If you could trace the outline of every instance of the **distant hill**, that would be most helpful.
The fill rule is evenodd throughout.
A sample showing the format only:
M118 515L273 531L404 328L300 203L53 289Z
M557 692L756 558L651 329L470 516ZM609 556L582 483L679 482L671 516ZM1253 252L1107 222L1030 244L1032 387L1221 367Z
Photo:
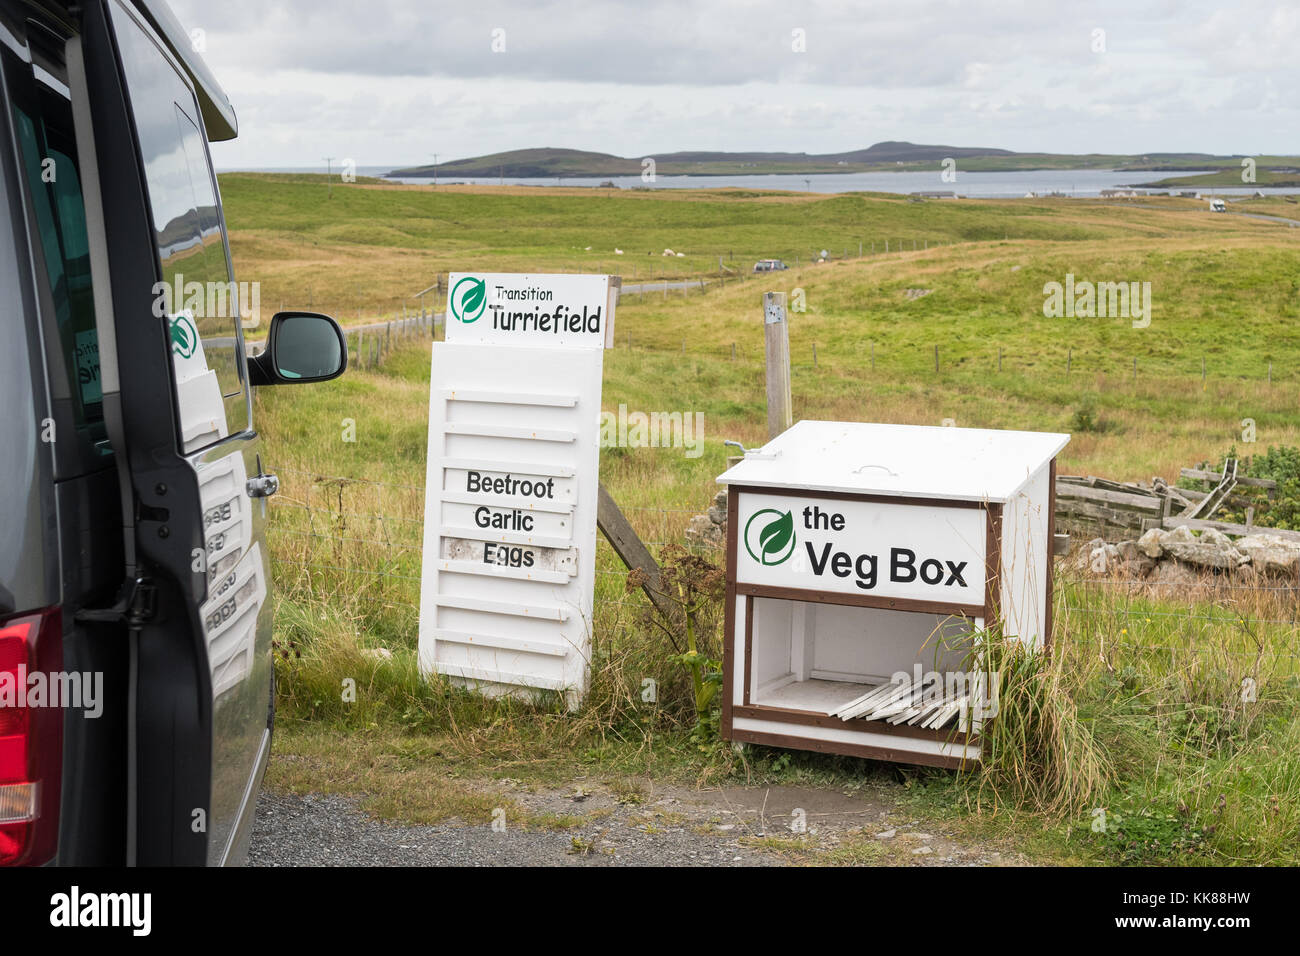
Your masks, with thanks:
M693 151L653 154L656 175L818 174L932 168L949 158L960 161L961 168L968 171L1003 171L1060 168L1113 168L1154 171L1193 169L1225 170L1239 166L1241 156L1217 156L1201 153L1081 154L1021 153L999 148L917 144L887 140L862 149L838 153ZM508 151L433 165L424 165L391 170L388 176L410 178L476 178L497 177L552 179L640 175L643 170L643 157L622 157L600 152L548 147Z

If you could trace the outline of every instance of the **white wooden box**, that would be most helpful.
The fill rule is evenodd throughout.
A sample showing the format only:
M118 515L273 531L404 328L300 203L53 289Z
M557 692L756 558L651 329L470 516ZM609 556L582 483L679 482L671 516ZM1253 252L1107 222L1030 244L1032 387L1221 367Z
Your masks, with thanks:
M1050 641L1055 457L1070 439L1068 435L938 427L803 421L743 459L717 479L728 486L727 597L724 654L723 736L731 740L945 767L980 759L980 722L996 713L995 693L983 693L992 705L938 729L881 719L841 718L832 712L902 673L948 681L977 678L979 633L1000 631L1040 650Z

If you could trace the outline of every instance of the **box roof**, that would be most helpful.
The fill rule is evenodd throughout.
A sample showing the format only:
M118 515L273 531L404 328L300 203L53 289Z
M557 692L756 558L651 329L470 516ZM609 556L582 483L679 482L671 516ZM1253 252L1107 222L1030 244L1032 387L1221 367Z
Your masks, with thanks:
M719 483L892 496L1006 502L1070 441L1067 434L925 426L815 421L801 421L717 478Z

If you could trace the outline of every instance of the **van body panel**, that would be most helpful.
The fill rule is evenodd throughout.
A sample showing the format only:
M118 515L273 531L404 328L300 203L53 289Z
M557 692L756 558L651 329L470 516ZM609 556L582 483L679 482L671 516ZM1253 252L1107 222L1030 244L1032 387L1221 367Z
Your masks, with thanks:
M234 111L165 5L151 0L91 0L79 5L0 0L0 381L9 414L0 418L0 534L0 616L34 608L61 607L64 667L99 679L101 713L65 712L58 864L238 864L246 855L254 807L269 754L272 686L270 574L265 534L265 499L249 496L248 480L262 475L261 440L254 428L239 309L211 316L178 306L158 312L159 283L187 274L206 284L235 283L219 194L206 143L235 135ZM41 178L42 164L53 157L59 180ZM193 338L177 339L183 322L192 322ZM41 440L50 424L60 439Z

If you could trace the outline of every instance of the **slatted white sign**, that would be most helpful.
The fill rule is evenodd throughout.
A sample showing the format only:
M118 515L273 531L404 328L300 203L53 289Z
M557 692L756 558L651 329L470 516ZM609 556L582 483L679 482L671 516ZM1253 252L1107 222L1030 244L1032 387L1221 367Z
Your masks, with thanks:
M612 291L609 276L450 276L447 341L433 344L419 648L422 672L443 674L490 694L529 693L531 688L562 692L574 708L587 690L594 585L602 359L607 337L612 341ZM513 301L511 291L549 305L523 329L491 329L493 302ZM579 316L573 329L557 333L541 315Z

